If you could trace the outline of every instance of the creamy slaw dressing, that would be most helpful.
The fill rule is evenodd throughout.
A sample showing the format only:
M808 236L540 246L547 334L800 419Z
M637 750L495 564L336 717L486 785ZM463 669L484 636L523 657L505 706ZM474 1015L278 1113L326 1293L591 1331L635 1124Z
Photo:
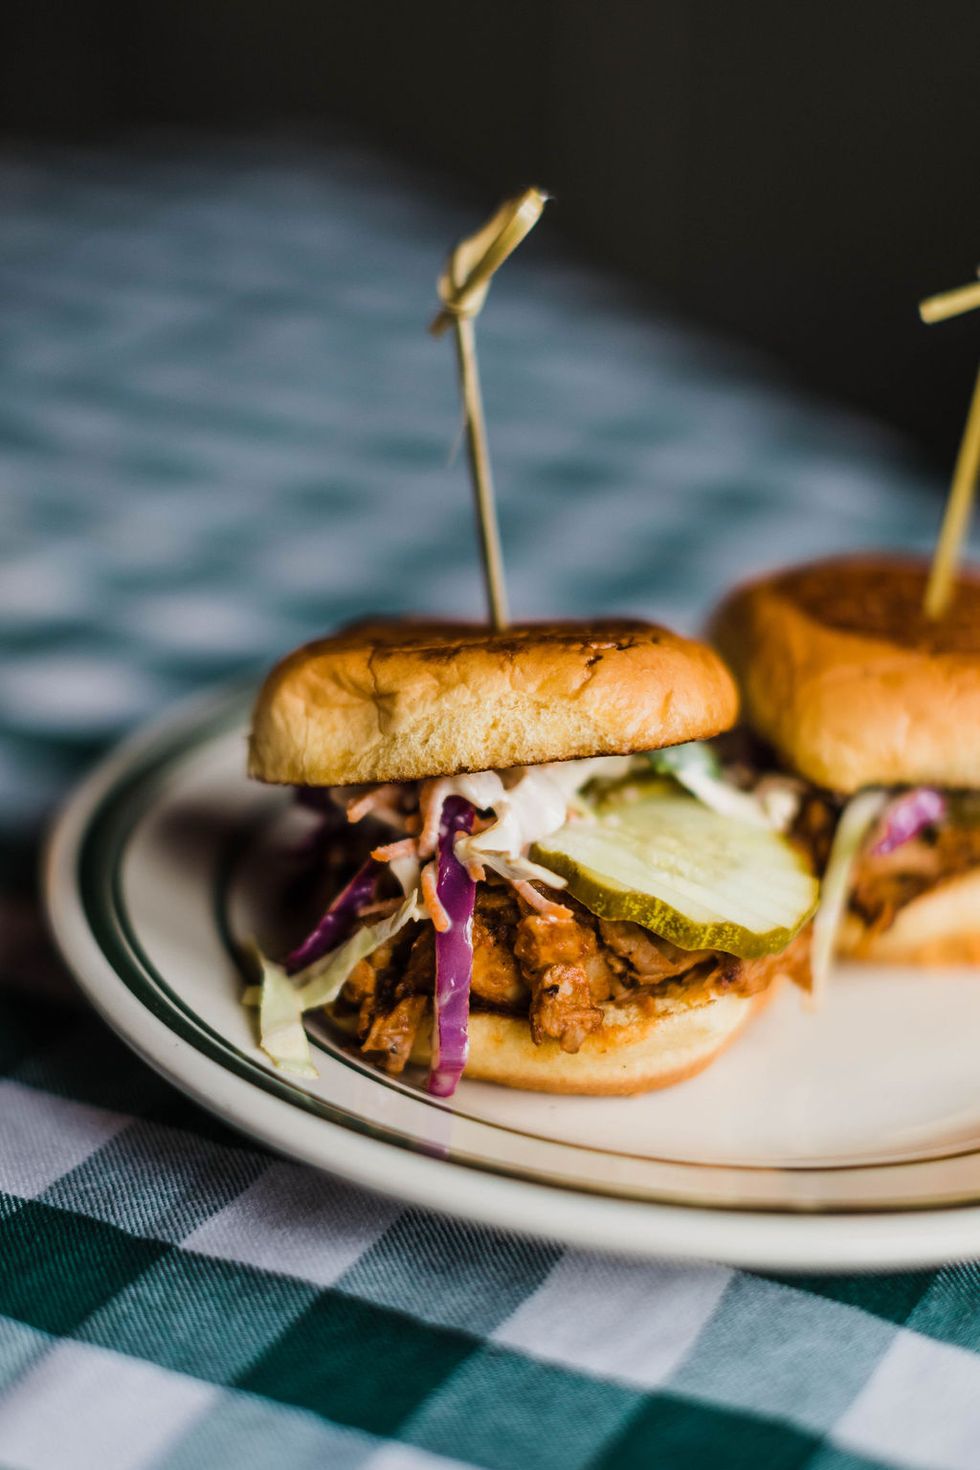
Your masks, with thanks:
M478 861L485 854L500 855L514 860L522 856L534 842L552 834L565 824L574 798L588 782L597 777L615 779L629 770L632 757L611 756L567 761L520 768L507 774L511 778L506 786L499 772L489 772L446 778L446 795L458 793L479 809L493 811L495 820L482 831L460 840Z

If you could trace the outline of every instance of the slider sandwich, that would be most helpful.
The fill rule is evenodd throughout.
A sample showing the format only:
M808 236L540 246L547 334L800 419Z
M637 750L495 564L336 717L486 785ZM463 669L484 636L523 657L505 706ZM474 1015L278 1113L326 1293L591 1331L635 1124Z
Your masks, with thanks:
M402 622L361 624L289 654L268 676L254 709L249 766L253 778L292 787L335 814L326 831L333 891L317 925L280 964L261 956L260 1033L265 1052L281 1067L309 1074L314 1062L301 1017L316 1011L369 1061L396 1075L406 1067L427 1068L429 1091L448 1096L462 1075L520 1088L583 1094L626 1094L673 1084L704 1068L746 1024L782 973L806 980L809 919L818 887L802 851L779 833L756 798L725 786L703 741L730 727L738 712L735 684L710 648L641 621L516 626L500 633L476 626Z
M741 684L744 720L786 770L798 779L795 830L824 874L824 896L814 933L814 978L823 976L833 953L864 960L924 965L980 962L980 578L974 571L962 574L947 613L933 620L922 611L928 568L916 560L866 555L803 565L757 581L731 594L714 617L713 637Z

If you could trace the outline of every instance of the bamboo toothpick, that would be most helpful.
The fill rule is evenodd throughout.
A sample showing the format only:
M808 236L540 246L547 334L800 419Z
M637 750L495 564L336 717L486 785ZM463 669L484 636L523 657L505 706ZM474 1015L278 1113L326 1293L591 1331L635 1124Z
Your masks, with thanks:
M466 425L468 453L477 514L490 619L495 630L508 626L507 598L475 343L474 321L484 303L493 274L528 234L541 215L548 196L538 188L529 188L521 195L504 203L480 231L456 244L437 286L443 306L429 327L434 336L453 326Z
M935 620L945 615L951 601L956 573L968 527L977 481L980 476L980 371L978 371L964 431L957 457L940 533L927 584L924 600L924 615ZM924 299L919 305L920 316L926 324L942 321L980 307L980 281Z
M919 307L921 319L928 324L946 320L980 306L980 280L961 287L934 295L923 300Z

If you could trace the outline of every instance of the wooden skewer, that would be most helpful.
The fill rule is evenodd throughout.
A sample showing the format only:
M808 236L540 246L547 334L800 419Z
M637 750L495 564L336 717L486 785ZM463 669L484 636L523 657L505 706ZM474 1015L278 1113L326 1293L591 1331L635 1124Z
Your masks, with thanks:
M921 319L928 324L943 321L973 309L980 307L980 280L958 288L931 296L920 302L919 309Z
M978 373L958 454L939 536L926 588L923 607L926 616L935 620L944 616L951 602L957 569L968 527L977 482L980 475L980 371ZM927 323L942 321L980 307L980 281L924 299L919 307L921 319Z
M454 329L465 418L468 455L478 522L489 613L494 629L505 629L509 620L505 580L476 351L474 320L484 303L493 274L528 234L541 215L548 196L535 187L504 203L480 231L457 244L437 285L443 306L429 327L434 335L440 335L451 325Z
M509 610L491 466L488 447L476 350L473 319L460 317L455 323L457 357L466 424L467 449L477 514L489 614L493 629L500 630L509 626Z
M925 593L924 608L927 618L938 619L944 615L950 604L958 565L969 522L977 479L980 474L980 371L978 374L959 451L941 529Z

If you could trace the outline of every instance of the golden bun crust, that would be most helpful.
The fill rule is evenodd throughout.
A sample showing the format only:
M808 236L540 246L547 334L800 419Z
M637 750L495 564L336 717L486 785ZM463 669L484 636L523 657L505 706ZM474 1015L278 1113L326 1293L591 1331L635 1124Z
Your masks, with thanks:
M609 754L624 754L710 736L730 727L738 711L734 682L717 655L705 645L647 623L619 621L518 625L500 633L477 625L401 622L362 624L296 650L274 668L260 692L253 717L249 762L250 775L267 782L324 786L407 780Z
M714 615L711 635L740 682L746 722L772 744L784 762L817 784L847 794L867 785L932 784L953 787L980 787L980 577L974 570L961 575L949 614L936 622L924 618L922 607L927 563L877 554L832 559L784 571L734 591Z
M763 992L750 996L726 995L702 1005L653 1014L636 1006L607 1006L605 1023L600 1031L588 1035L577 1054L564 1053L555 1040L534 1044L527 1020L481 1011L471 1011L469 1022L470 1051L464 1077L520 1089L561 1094L604 1096L629 1095L671 1086L701 1072L730 1044L776 988L775 982ZM429 1066L432 1057L429 1036L421 1033L410 1058L415 1065ZM349 1032L351 1025L331 1016L332 1023Z
M849 914L841 929L838 941L838 953L844 958L873 962L925 966L980 965L980 869L975 869L943 882L900 909L891 927L879 933L869 933L856 915Z

